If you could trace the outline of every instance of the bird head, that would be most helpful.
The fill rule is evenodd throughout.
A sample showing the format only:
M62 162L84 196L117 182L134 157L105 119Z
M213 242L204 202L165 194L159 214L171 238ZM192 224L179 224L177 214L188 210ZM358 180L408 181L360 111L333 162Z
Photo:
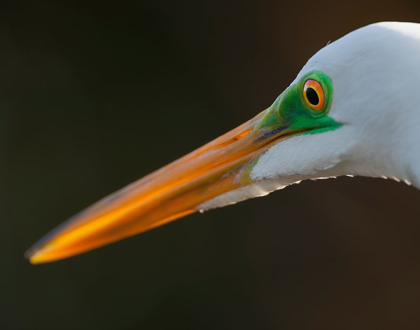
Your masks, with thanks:
M418 185L414 158L401 150L412 150L416 148L415 134L420 116L414 113L419 110L416 92L420 78L420 67L417 63L420 53L420 28L417 24L403 23L378 23L357 30L322 49L310 59L289 87L285 89L270 107L246 123L174 162L107 197L68 220L34 245L26 254L32 263L49 262L78 254L92 249L148 230L197 211L204 211L259 196L303 180L349 175L358 175L378 177L395 177Z

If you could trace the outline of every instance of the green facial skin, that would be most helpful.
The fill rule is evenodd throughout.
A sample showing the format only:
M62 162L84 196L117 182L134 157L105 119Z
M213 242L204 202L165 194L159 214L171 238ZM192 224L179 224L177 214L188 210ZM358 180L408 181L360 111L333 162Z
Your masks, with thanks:
M277 136L281 137L288 133L292 134L292 136L308 134L315 134L335 130L343 125L337 122L328 115L332 101L333 93L332 83L329 77L323 73L318 71L313 71L303 77L298 83L287 88L266 111L260 122L255 128L261 135L260 139ZM313 79L320 83L324 92L324 102L323 109L319 110L312 109L307 103L303 94L304 85L308 79ZM251 182L249 174L258 162L258 158L243 167L242 178L243 182Z
M288 131L294 131L299 130L304 131L299 134L313 134L333 130L338 128L343 125L338 123L333 119L327 116L331 105L333 93L332 83L329 77L318 71L313 71L302 78L298 83L287 88L276 100L269 108L256 129L260 129L270 131L274 131L283 128ZM313 79L320 83L324 92L324 105L322 110L314 110L308 105L304 97L303 92L304 84L309 79Z

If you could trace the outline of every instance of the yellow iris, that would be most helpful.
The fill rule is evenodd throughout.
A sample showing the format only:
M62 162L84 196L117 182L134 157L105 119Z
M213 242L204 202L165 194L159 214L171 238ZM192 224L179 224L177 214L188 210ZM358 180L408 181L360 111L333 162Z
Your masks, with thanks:
M321 85L318 81L312 79L308 79L305 83L303 90L304 97L306 102L311 109L319 111L323 110L325 99L325 94Z

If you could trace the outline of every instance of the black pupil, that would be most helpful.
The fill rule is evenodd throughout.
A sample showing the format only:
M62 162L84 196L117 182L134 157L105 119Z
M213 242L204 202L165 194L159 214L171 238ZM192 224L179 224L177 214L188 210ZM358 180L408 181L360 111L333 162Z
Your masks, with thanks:
M319 98L317 93L313 88L309 87L306 92L306 95L308 100L311 104L315 106L319 104Z

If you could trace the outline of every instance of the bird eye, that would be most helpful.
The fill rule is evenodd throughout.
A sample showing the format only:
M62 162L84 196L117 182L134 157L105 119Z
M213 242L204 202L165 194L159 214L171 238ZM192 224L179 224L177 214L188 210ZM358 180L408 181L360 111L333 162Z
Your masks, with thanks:
M311 79L308 79L305 83L304 85L303 92L305 100L309 107L314 110L319 111L323 110L324 105L325 95L322 87L320 83L315 80Z

